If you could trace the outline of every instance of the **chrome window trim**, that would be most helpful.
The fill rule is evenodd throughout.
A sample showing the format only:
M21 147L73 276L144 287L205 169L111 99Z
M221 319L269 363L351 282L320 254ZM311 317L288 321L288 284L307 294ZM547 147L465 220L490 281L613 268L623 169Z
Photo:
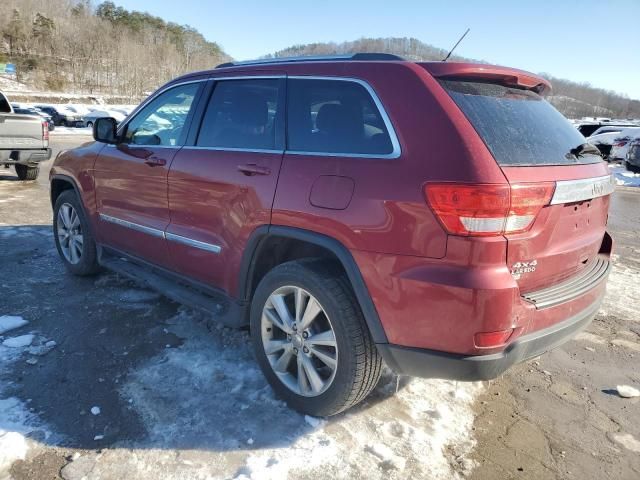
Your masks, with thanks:
M219 254L222 248L218 245L208 243L196 240L150 227L145 226L108 215L100 213L99 218L103 221L117 225L150 235L157 238L160 238L214 253Z
M218 147L196 146L185 146L181 149L190 150L203 150L220 151L239 152L262 153L280 154L281 156L285 151L281 149L256 149L228 147Z
M605 196L612 194L615 189L615 182L613 174L604 176L575 180L557 181L555 190L550 205L562 204L566 203L577 202Z
M221 247L218 245L208 243L196 240L190 238L167 232L165 232L165 238L170 241L174 241L174 242L204 250L217 254L221 252Z
M384 107L377 94L370 84L364 80L352 77L324 76L311 75L307 76L303 75L287 76L288 79L301 80L317 80L340 81L357 83L365 88L372 99L382 118L390 138L393 148L391 153L387 154L346 153L332 152L313 152L285 149L286 154L300 155L361 158L386 159L394 159L400 157L402 150L394 127Z
M145 226L128 221L115 217L101 213L99 215L100 219L106 222L114 224L137 231L143 233L159 238L164 238L164 231L150 227Z

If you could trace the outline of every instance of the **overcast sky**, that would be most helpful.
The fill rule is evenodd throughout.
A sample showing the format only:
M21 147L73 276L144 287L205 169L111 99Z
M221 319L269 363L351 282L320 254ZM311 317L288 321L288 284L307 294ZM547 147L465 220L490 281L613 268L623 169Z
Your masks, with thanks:
M536 72L542 72L612 90L640 99L640 0L539 0L535 2L518 2L499 0L466 1L450 0L441 1L317 0L312 2L301 0L244 0L226 1L203 0L113 0L127 9L146 11L170 21L193 26L209 40L219 43L229 55L238 60L251 59L297 44L318 42L354 40L363 37L412 37L441 48L450 48L468 26L471 32L456 51L460 55Z

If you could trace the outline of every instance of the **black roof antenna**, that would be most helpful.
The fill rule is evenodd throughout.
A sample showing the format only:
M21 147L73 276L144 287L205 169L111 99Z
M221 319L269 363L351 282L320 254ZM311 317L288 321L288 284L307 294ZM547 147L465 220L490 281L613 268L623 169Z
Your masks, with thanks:
M457 42L442 61L445 62L447 61L453 52L456 48L470 31L470 28L467 28L467 29Z

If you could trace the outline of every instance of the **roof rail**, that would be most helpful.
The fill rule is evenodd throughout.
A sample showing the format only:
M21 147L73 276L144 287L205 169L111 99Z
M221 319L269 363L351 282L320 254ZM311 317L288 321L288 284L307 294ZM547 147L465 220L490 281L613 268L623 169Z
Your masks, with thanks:
M282 64L287 63L310 62L335 61L403 61L405 59L397 55L385 53L355 53L353 54L337 55L313 56L278 57L235 62L227 62L219 65L215 68L223 68L237 66L244 66L270 64Z

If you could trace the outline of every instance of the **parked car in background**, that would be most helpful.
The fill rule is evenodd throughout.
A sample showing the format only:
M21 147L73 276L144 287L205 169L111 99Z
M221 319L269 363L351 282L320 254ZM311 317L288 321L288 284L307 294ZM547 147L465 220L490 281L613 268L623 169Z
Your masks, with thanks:
M625 161L627 153L630 147L631 142L640 137L640 127L638 128L631 128L625 129L618 133L613 140L610 156L610 159L614 161Z
M20 180L35 180L39 172L39 163L51 158L51 150L49 146L49 134L47 122L39 115L15 113L6 96L0 91L0 165L7 167L13 165Z
M71 111L64 107L50 104L35 104L36 107L50 115L53 119L55 126L59 126L74 127L82 124L82 116L75 112Z
M127 116L116 110L96 110L83 115L83 126L92 128L95 123L96 119L101 118L114 118L118 124L124 120Z
M636 126L631 127L601 127L592 135L587 138L588 142L598 148L605 160L609 161L613 158L610 156L613 145L622 143L619 139L624 137L631 132L637 131L640 132L640 127Z
M59 154L50 173L54 239L63 264L75 275L95 274L102 266L149 283L173 299L203 308L228 326L249 326L256 359L275 392L297 410L315 416L335 415L365 399L378 383L383 360L399 374L470 381L495 378L516 363L535 357L565 342L590 323L603 301L613 242L606 229L613 176L595 148L542 96L551 86L545 78L519 70L483 64L444 62L413 63L388 54L358 54L351 56L267 60L226 64L210 71L185 75L163 86L117 127L114 118L96 119L93 142Z
M605 127L616 127L625 128L637 125L631 122L622 121L600 120L598 121L581 121L577 123L576 127L583 136L587 138L594 134L597 130L604 126Z
M129 115L135 108L135 106L113 106L115 107L111 107L107 110L117 112L125 116L125 117Z
M635 173L640 173L640 138L635 138L629 142L629 146L625 158L625 165L628 170Z
M13 109L15 113L29 115L36 115L42 118L47 122L49 131L54 131L55 127L52 117L44 112L38 109L31 107L23 106L16 104L12 104Z

